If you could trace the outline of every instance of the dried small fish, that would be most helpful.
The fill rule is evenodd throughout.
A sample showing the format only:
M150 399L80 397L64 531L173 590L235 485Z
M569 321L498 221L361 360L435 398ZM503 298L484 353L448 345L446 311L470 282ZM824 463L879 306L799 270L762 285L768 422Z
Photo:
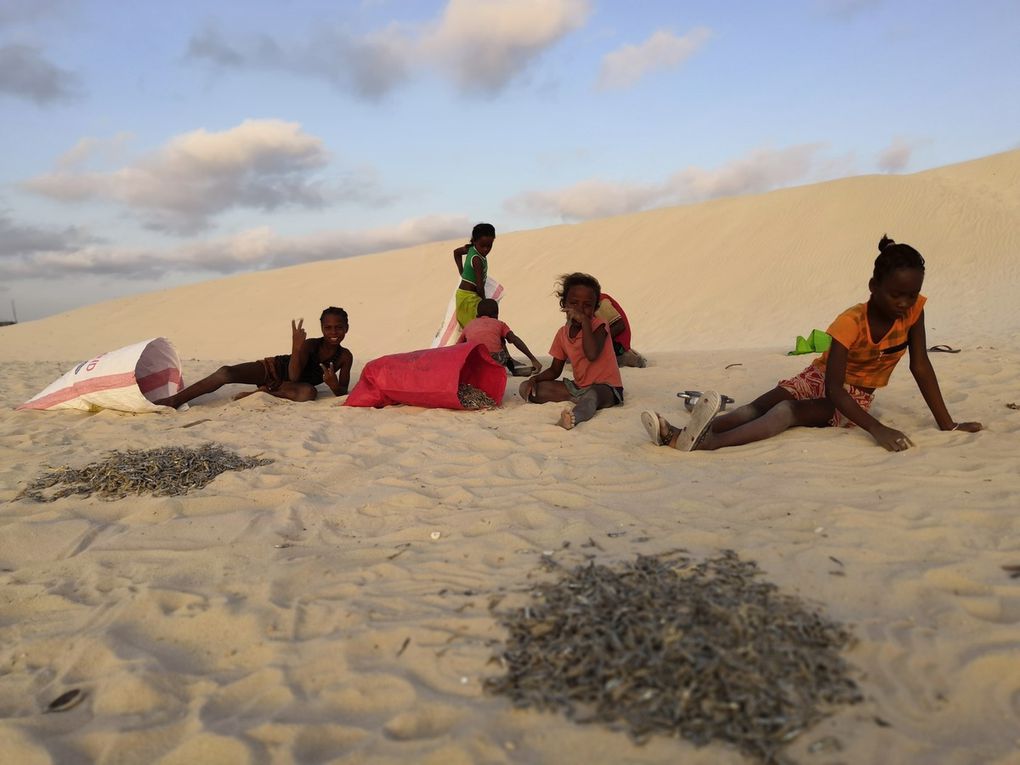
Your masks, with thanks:
M699 564L682 555L638 556L635 562L616 568L591 563L560 571L557 580L533 586L531 602L517 610L497 614L510 635L498 659L506 674L484 680L487 692L509 696L514 706L562 710L573 720L625 726L635 741L641 743L655 732L681 736L700 746L715 740L727 741L764 763L780 762L784 746L825 716L835 705L861 702L862 697L839 650L850 644L852 634L761 579L758 566L727 551Z
M207 443L198 448L166 447L148 450L111 451L105 460L88 464L82 468L60 467L42 475L27 485L15 499L28 498L40 502L50 502L69 496L98 494L101 498L111 500L121 499L130 494L151 494L157 496L178 496L205 486L224 471L249 469L273 463L272 459L245 458L218 445ZM44 492L59 485L64 486L48 494Z
M77 706L84 700L86 693L80 689L74 688L62 694L48 704L46 712L61 712L70 710Z
M497 407L497 402L486 393L474 386L461 383L458 387L457 396L462 406L466 409L491 409Z

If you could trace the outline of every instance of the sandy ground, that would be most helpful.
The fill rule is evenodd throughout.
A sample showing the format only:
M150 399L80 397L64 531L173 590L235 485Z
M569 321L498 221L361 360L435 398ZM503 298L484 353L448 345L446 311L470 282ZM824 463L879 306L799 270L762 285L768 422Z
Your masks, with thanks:
M490 597L528 586L546 550L568 567L592 555L605 564L682 547L700 558L727 548L758 562L769 579L851 626L859 641L849 654L866 701L837 713L795 741L788 752L800 763L1020 763L1020 583L1001 568L1020 563L1020 479L1016 467L1020 355L1016 291L1018 152L907 178L851 179L815 188L818 206L867 212L887 186L908 187L904 198L941 194L945 203L899 238L918 245L929 259L929 341L954 344L962 353L931 355L953 416L985 422L982 433L938 432L904 364L875 401L879 419L910 434L918 448L887 454L859 430L794 430L770 441L715 453L682 454L650 445L638 420L642 408L656 408L684 422L677 390L718 388L743 403L803 367L810 357L784 356L793 339L864 297L878 224L854 227L856 279L832 286L817 274L811 241L791 243L817 224L798 205L812 196L803 189L524 234L496 240L509 256L530 241L550 246L565 232L591 244L611 225L638 241L698 212L707 232L719 209L745 210L732 224L741 230L779 215L790 246L766 251L776 262L746 279L756 260L743 254L736 270L708 261L712 274L647 297L601 249L575 261L560 256L536 278L507 267L505 317L541 356L559 319L550 293L554 274L574 267L607 272L635 324L635 344L651 358L649 369L623 371L628 401L569 433L554 426L559 405L525 406L509 386L502 410L344 409L331 397L297 405L258 395L234 403L228 388L199 401L187 412L158 415L12 411L76 361L151 334L170 335L182 352L189 381L223 364L287 350L264 347L268 330L292 311L262 317L260 349L224 324L219 355L206 348L204 320L222 307L200 302L208 283L0 330L0 760L11 763L384 763L744 763L735 750L659 737L639 748L622 732L576 725L555 714L519 711L481 689L504 634L488 609ZM276 460L257 470L224 474L200 491L179 498L13 500L22 486L48 466L86 464L111 449L203 444L209 441ZM450 280L437 275L418 290L431 296L428 317L410 328L397 317L351 317L358 372L372 344L388 351L422 347L442 312ZM220 281L214 290L240 314L276 281L277 294L289 295L296 269ZM983 249L934 245L951 214ZM360 260L303 266L372 279L379 264ZM45 705L71 687L87 691L85 701L68 713L42 714ZM670 252L650 261L667 282L674 270ZM809 752L826 735L838 738L842 751ZM422 253L379 256L392 264Z

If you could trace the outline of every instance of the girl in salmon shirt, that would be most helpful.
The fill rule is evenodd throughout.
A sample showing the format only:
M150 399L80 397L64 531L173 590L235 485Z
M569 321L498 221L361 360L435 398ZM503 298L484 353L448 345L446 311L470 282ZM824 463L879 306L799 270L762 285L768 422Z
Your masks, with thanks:
M557 293L561 311L566 314L566 323L556 332L550 351L552 362L549 368L525 380L519 388L520 396L533 403L570 402L562 411L557 424L568 430L593 417L597 410L623 403L623 385L606 322L594 316L601 298L601 286L596 278L583 272L561 276ZM567 360L571 362L574 378L559 379Z
M905 433L885 425L869 413L875 389L886 385L896 364L909 348L910 370L940 430L980 431L980 422L955 422L948 411L927 352L923 309L926 299L920 293L925 273L924 259L916 249L883 236L869 285L870 299L841 313L827 330L832 337L831 348L795 377L780 381L774 389L728 414L716 417L721 407L721 398L717 392L706 392L698 402L685 429L676 428L655 411L642 412L642 422L654 443L686 451L715 449L755 442L778 434L793 426L861 426L885 449L899 452L915 445Z

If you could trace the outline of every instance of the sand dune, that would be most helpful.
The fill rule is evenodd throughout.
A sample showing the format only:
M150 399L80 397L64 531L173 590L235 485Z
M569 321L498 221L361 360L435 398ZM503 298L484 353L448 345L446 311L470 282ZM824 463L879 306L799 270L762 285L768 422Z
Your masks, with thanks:
M257 396L232 403L227 389L167 416L11 411L76 360L152 334L175 340L192 380L228 360L286 350L290 318L338 302L352 311L351 345L360 364L379 353L426 346L451 289L450 242L376 256L253 274L108 303L0 331L0 757L10 763L379 763L746 762L733 750L658 737L639 749L625 734L512 707L480 689L503 634L487 608L490 596L528 585L546 551L562 564L618 561L681 547L700 557L728 548L759 562L769 579L850 625L859 641L848 655L866 698L796 739L789 754L801 763L1015 763L1020 761L1020 585L1001 566L1020 564L1016 447L1020 404L1016 261L1020 248L1020 151L911 176L862 178L498 237L492 269L508 287L503 316L542 353L559 321L551 291L555 274L577 268L593 272L624 302L651 367L623 370L628 402L569 433L553 426L559 407L524 405L510 387L499 411L468 413L396 407L378 411L338 408L333 398L300 405ZM680 454L648 445L637 414L651 406L684 421L676 390L715 387L744 402L807 363L781 353L794 339L865 296L875 242L883 230L918 247L928 258L929 338L962 347L961 353L932 355L952 413L987 427L981 434L938 431L905 368L875 400L878 417L910 434L918 447L897 455L880 450L861 431L800 429L761 443L715 453ZM209 440L276 461L252 472L229 473L185 497L12 501L21 486L49 465L82 465L110 448L198 445ZM79 707L56 715L40 711L69 687L87 691ZM397 273L412 287L391 298L383 288ZM266 347L266 337L279 329L280 349ZM832 736L840 750L813 751Z
M877 242L883 232L917 247L928 260L929 331L936 342L978 343L1014 333L1020 326L1020 303L1014 296L1020 277L1020 222L1020 150L908 176L869 176L545 229L499 235L489 269L507 288L501 315L529 344L544 351L560 320L552 292L557 275L579 269L593 274L623 303L635 328L635 345L641 349L668 350L777 346L828 322L845 307L865 299ZM153 336L169 336L183 358L250 359L289 351L291 317L314 319L325 305L343 305L352 316L348 343L358 360L428 346L457 280L450 252L458 242L443 242L382 254L253 273L107 302L3 330L0 357L28 360L76 359Z

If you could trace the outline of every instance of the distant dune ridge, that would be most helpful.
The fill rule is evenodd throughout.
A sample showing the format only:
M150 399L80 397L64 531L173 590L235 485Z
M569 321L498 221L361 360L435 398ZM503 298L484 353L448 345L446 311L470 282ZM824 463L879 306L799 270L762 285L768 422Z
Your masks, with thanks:
M927 260L928 332L941 342L978 342L1020 330L1020 300L1016 299L1020 250L1020 154L1018 150L910 175L872 175L542 229L498 234L489 271L507 287L501 317L534 348L544 351L560 320L552 291L557 274L577 270L593 273L624 306L634 326L635 346L644 351L782 346L815 327L824 328L839 311L865 298L877 241L884 232L919 249ZM427 347L457 280L450 252L459 239L366 256L240 275L106 302L3 330L0 357L24 360L76 359L159 334L171 338L183 358L252 358L289 351L289 319L300 316L313 323L322 307L337 303L351 315L349 345L359 363L382 354Z

